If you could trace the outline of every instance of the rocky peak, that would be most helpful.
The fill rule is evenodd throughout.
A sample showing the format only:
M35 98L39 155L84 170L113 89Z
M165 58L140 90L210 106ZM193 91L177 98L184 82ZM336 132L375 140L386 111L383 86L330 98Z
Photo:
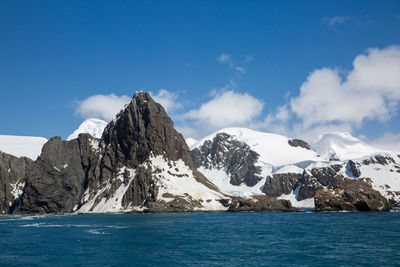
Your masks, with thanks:
M212 141L208 140L201 146L192 150L191 155L194 163L197 168L213 169L214 168L219 170L224 169L230 177L230 183L233 185L239 185L243 183L249 186L253 186L259 182L262 178L260 175L261 173L261 167L257 166L257 161L260 155L254 151L245 143L237 140L227 133L218 133L213 139Z
M154 101L148 93L141 91L136 93L130 102L105 129L102 137L102 141L107 149L105 157L109 157L112 166L115 171L118 167L126 166L134 169L148 159L152 152L154 156L159 155L164 155L170 160L175 160L182 159L188 167L194 168L190 155L189 149L182 135L174 129L173 123L162 106ZM117 162L112 162L114 158Z
M308 150L313 150L311 146L306 142L302 140L298 139L289 139L288 142L288 144L294 147L301 147Z

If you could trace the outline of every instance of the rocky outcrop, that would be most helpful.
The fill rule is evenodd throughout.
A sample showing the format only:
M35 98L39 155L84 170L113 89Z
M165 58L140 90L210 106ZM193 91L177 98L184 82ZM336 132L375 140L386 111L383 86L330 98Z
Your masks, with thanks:
M294 147L300 147L304 148L308 150L313 150L311 146L306 142L302 140L298 139L290 139L288 142L288 144Z
M348 176L357 178L360 177L361 173L359 169L360 164L355 162L351 160L350 159L347 163L346 167L346 171Z
M269 196L278 197L284 194L286 195L296 190L297 190L297 201L313 198L319 189L328 188L333 188L345 178L339 172L343 165L338 164L334 164L327 167L316 167L304 170L302 174L294 173L280 173L267 176L262 192Z
M318 190L315 196L315 211L339 211L343 210L350 211L386 211L390 210L390 205L387 199L382 196L378 191L372 189L372 187L367 183L365 179L348 179L346 178L333 189L324 189Z
M25 184L26 176L33 162L31 159L24 157L19 158L5 153L0 152L0 213L3 214L13 213L13 211L18 207L13 203L18 201L23 191Z
M67 213L72 212L74 208L80 201L88 185L88 180L92 162L97 161L97 157L91 149L90 142L95 140L88 134L81 134L78 138L71 141L64 141L59 137L52 137L44 146L40 156L30 167L26 175L26 183L22 194L19 203L15 203L19 206L18 212L23 213Z
M281 174L274 174L270 176L267 176L265 183L263 187L262 192L266 194L268 196L278 197L284 194L288 194L295 190L295 189L299 184L299 182L303 175L302 174L290 173L283 173Z
M286 200L277 199L273 197L262 195L255 196L248 198L244 198L234 197L223 204L228 207L228 211L298 211L298 209L293 207L292 206L290 201Z
M226 173L230 176L230 183L233 185L239 185L243 183L248 186L253 186L259 182L262 178L260 175L261 173L261 167L256 165L259 155L249 147L246 143L238 141L228 134L224 133L218 133L211 142L208 140L201 146L192 150L191 155L196 168L202 167L206 169L224 169Z
M298 195L298 199L299 201L310 198L314 197L316 193L319 189L326 188L332 188L342 181L344 178L344 176L339 174L338 173L342 166L338 164L335 164L328 167L312 168L310 170L306 170L299 181L301 185Z

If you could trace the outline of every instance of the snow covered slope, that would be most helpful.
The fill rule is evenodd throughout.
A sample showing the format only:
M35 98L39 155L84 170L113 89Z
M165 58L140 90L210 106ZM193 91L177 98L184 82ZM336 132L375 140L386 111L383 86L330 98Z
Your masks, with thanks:
M0 135L0 151L19 157L25 156L34 160L40 155L43 145L47 142L46 138L39 137L21 136L4 135Z
M289 140L293 140L285 136L276 134L275 134L256 131L245 128L225 128L213 133L210 135L203 138L189 148L192 149L199 148L207 141L211 141L220 133L225 133L231 136L238 141L246 143L252 150L259 154L259 161L276 167L278 166L290 164L302 161L312 160L317 161L321 160L316 152L299 146L296 147L289 144Z
M84 121L78 128L78 129L73 132L70 136L68 136L67 140L71 140L77 138L79 134L83 133L87 133L98 139L102 137L101 136L104 130L108 123L102 120L93 118L89 118Z
M318 141L313 145L314 150L318 152L324 160L345 160L359 158L377 153L382 151L373 147L358 139L353 137L350 133L342 132L331 132L323 135L319 137Z
M314 194L318 189L327 188L332 188L345 177L356 179L367 177L373 188L395 203L400 203L400 157L399 153L382 152L347 133L333 133L322 135L312 150L308 144L298 139L291 139L281 135L259 132L243 128L227 128L218 131L202 139L190 146L192 159L199 171L203 173L209 180L219 187L222 192L229 194L243 197L261 194L265 194L282 199L289 199L295 207L314 207Z
M260 132L244 128L226 128L218 131L200 140L195 144L190 147L193 161L200 172L204 175L222 191L228 194L244 197L263 194L262 189L265 183L267 176L283 170L291 170L295 168L297 172L303 170L295 166L283 168L280 167L303 162L312 162L320 160L319 156L305 142L295 139L291 139L282 135Z
M193 145L198 142L198 140L191 138L186 138L185 140L187 144L189 147Z

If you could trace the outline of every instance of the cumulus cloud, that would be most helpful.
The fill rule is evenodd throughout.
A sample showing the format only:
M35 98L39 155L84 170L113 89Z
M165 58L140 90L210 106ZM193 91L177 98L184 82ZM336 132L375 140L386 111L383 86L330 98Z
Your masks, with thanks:
M252 120L253 120L260 115L264 105L263 102L250 95L247 93L241 93L231 90L215 93L213 98L207 102L202 104L198 109L194 109L182 115L181 119L191 121L192 125L196 125L198 127L190 127L193 128L201 129L201 132L207 131L211 131L230 126L244 126L250 124Z
M359 127L365 119L384 121L390 119L396 111L400 98L400 46L392 46L384 49L368 49L365 54L360 55L356 57L353 63L353 68L345 77L341 77L338 71L334 69L325 68L316 70L311 73L301 87L299 96L295 97L290 100L290 105L291 109L301 120L304 128L309 128L320 125L339 123L348 123L355 127Z
M346 22L349 18L348 16L336 16L332 17L325 17L322 19L322 23L327 24L327 25L332 26L336 24L342 24Z
M150 93L154 100L162 105L167 112L175 111L176 110L182 107L182 106L178 101L177 103L178 93L169 91L165 89L161 89L156 93L150 92Z
M111 121L114 117L131 99L131 98L125 95L119 96L114 95L116 94L110 94L108 95L94 95L89 97L82 101L78 102L78 105L75 111L75 114L80 116L84 118L97 118L102 119L106 121Z

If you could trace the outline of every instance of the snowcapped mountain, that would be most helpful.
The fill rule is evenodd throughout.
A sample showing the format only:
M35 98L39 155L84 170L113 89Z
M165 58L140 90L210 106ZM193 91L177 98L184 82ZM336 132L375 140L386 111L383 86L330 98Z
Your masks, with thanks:
M291 170L300 168L293 165L294 164L303 165L307 162L320 161L318 154L305 142L297 139L291 139L282 135L259 132L244 128L226 128L218 131L200 140L195 144L190 147L193 161L198 170L204 174L210 181L216 185L224 192L234 195L245 197L254 195L263 194L262 190L264 186L267 176L284 167Z
M221 191L231 195L244 196L250 196L264 194L282 199L290 200L295 207L313 207L315 193L321 189L331 189L335 188L346 178L356 179L369 178L365 180L375 189L394 203L400 203L400 155L381 152L346 133L333 133L322 136L312 149L306 142L298 139L291 139L281 135L259 132L244 128L226 128L218 131L200 140L190 147L193 161L196 167L212 182L219 187Z
M259 161L266 164L276 167L307 160L320 160L317 153L311 149L311 148L306 142L296 139L291 139L283 135L261 132L245 128L233 127L219 130L201 139L195 144L189 147L191 150L200 148L217 137L222 134L228 135L233 139L248 145L251 150L259 154Z
M198 142L198 140L191 138L186 138L185 141L189 147L193 145Z
M108 123L100 119L92 118L88 118L90 119L87 119L83 122L80 125L72 134L68 136L67 140L71 140L77 138L79 134L83 133L87 133L94 137L95 138L100 139L104 130Z
M40 155L43 146L47 141L47 139L42 137L19 136L5 135L0 135L0 151L18 157L24 156L34 160Z
M319 137L318 141L313 145L313 149L319 153L324 160L345 160L359 158L363 157L380 152L382 152L382 150L377 149L354 137L350 133L344 132L334 132L330 133L327 133Z

